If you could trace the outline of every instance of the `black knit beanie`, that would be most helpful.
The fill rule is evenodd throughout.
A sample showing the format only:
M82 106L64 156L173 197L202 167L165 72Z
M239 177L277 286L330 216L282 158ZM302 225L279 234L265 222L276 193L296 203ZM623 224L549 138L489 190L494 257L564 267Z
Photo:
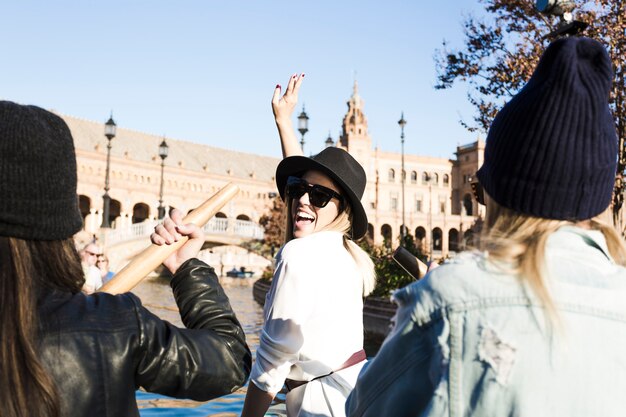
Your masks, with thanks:
M0 101L0 236L37 240L59 240L71 237L82 228L82 219L79 211L76 190L77 182L76 161L73 141L69 128L61 118L45 110L35 106L25 106L7 101Z
M483 164L477 174L479 180L491 198L501 205L519 212L543 218L566 220L580 220L592 218L605 210L610 203L616 171L618 145L614 122L608 103L613 76L611 62L605 48L597 41L581 37L570 37L557 40L547 48L529 82L498 114L491 125L487 139Z

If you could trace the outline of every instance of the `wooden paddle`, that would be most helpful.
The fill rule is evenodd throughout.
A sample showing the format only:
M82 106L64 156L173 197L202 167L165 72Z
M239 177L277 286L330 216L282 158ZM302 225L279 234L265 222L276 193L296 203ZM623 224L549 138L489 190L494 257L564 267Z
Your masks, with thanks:
M184 237L175 243L170 245L159 245L152 244L139 254L98 291L114 294L118 294L127 292L131 290L145 278L148 274L154 270L170 255L176 251L186 243L188 238ZM238 186L231 183L228 184L187 215L183 220L183 224L193 223L199 227L203 227L223 206L235 197L239 190Z
M392 258L408 273L414 278L418 280L422 278L426 275L429 267L407 250L400 246L393 252Z

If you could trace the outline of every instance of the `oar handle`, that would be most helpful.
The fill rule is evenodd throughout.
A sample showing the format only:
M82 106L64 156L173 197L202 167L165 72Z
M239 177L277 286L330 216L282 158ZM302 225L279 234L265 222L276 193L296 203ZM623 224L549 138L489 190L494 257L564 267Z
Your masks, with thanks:
M414 278L418 280L426 275L428 268L426 265L415 256L407 250L400 246L394 251L392 256L395 261L409 274Z
M186 243L188 238L184 237L173 244L169 245L158 245L152 244L139 254L98 291L114 294L118 294L130 291L144 279L148 274L154 270L169 256L176 251ZM239 190L238 186L229 183L191 212L182 220L184 224L192 223L202 228L223 206L235 197Z

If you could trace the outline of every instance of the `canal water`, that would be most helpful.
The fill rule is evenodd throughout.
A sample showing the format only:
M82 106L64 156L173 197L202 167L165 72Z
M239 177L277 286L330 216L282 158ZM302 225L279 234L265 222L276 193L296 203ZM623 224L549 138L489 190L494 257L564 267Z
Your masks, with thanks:
M231 394L209 402L197 402L189 400L181 400L155 394L138 391L136 395L141 417L197 417L212 416L223 417L240 416L246 392L246 386ZM252 279L223 278L222 284L241 323L246 334L246 339L254 357L259 341L259 337L263 322L262 307L254 301L252 293ZM147 278L132 291L141 299L143 304L156 315L177 325L183 326L171 290L167 281L159 278ZM284 416L284 394L279 394L266 416Z

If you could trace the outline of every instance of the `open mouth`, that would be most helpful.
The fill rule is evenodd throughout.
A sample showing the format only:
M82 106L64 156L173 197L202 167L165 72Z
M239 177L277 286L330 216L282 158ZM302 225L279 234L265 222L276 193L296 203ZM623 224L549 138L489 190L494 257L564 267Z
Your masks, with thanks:
M315 221L315 217L312 215L303 211L298 211L296 214L295 218L295 222L294 222L296 226L301 227L306 225L311 224Z

